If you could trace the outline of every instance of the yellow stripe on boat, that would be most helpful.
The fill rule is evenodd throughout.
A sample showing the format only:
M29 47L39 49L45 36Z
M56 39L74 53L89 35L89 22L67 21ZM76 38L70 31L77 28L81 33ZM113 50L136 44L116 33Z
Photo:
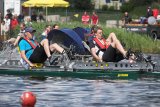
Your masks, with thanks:
M31 70L33 68L42 68L43 66L43 64L41 63L33 63L34 65L34 67L30 67L29 69Z
M38 68L42 68L43 66L43 64L41 63L34 63L35 67Z
M128 77L128 74L118 74L117 77Z

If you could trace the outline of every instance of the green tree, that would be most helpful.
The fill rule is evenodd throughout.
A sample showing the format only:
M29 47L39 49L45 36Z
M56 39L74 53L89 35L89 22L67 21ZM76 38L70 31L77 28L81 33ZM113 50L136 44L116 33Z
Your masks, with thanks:
M121 8L122 13L123 12L128 11L129 12L133 10L135 6L136 7L147 5L145 6L151 6L152 3L156 2L160 2L160 0L131 0L128 2L123 4Z
M75 8L81 10L88 10L93 9L94 6L93 5L91 0L65 0L68 1L70 3L71 7L71 8Z

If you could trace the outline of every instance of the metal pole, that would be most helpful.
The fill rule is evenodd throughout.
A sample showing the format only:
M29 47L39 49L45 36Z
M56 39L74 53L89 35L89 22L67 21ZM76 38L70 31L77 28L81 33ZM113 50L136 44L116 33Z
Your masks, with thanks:
M67 13L68 15L67 6L66 8L66 23L67 21L67 15L68 17Z
M1 23L1 12L0 14L0 25ZM0 37L1 35L1 24L0 26Z
M48 9L46 5L46 23L47 21L48 17L47 19L48 15L47 17L48 13Z

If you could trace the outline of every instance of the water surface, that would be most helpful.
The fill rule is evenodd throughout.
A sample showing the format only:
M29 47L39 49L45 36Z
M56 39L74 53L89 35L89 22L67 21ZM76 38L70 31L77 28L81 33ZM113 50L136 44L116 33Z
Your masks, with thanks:
M154 79L147 79L123 81L117 80L118 81L106 80L89 80L73 78L59 78L61 77L53 78L48 78L40 80L41 79L35 79L27 77L5 76L0 76L0 107L20 107L19 100L20 95L25 91L32 91L37 96L37 100L36 107L160 107L160 80Z

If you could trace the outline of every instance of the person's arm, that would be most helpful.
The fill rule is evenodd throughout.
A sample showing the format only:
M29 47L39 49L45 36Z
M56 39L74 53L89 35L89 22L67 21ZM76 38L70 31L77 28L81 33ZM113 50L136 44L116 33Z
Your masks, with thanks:
M81 19L83 23L85 20L83 15Z
M99 20L99 18L97 18L96 26L98 24Z
M1 32L1 36L2 34L2 30L3 32L2 28L3 29L1 24L1 30L0 28Z
M24 61L28 63L30 67L33 67L35 65L31 63L27 58L25 54L25 51L21 51L20 53L22 58L23 58Z
M21 36L20 35L18 36L17 37L14 43L13 44L15 47L17 45L19 40L20 40Z
M102 57L101 59L98 55L97 57L96 50L95 48L91 48L91 53L94 59L95 58L97 61L102 62Z
M129 23L133 22L132 21L132 17L130 15L129 17Z
M95 58L97 61L102 62L102 58L101 58L96 54L96 50L95 45L92 37L92 40L87 41L89 42L90 51L94 59Z
M93 25L93 16L91 16L91 25Z
M86 19L87 22L89 22L90 18L89 14Z

